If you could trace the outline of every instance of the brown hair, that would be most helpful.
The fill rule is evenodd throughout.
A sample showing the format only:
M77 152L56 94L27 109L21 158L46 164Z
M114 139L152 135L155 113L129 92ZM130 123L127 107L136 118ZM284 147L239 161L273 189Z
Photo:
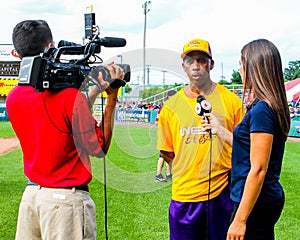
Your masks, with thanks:
M241 51L241 61L243 66L244 74L243 84L244 90L247 88L251 90L256 98L263 100L269 105L274 112L277 118L282 131L283 136L287 138L290 127L290 118L289 109L287 101L282 68L281 56L276 46L271 42L265 39L257 39L246 44Z

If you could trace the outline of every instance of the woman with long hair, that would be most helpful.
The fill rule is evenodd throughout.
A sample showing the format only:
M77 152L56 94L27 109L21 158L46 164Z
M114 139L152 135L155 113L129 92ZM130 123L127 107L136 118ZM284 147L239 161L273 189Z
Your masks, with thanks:
M249 239L254 240L258 239L269 240L274 239L274 227L280 216L284 205L284 191L279 181L285 145L290 127L290 117L283 77L281 57L277 47L271 42L265 39L257 39L246 44L241 51L240 68L240 72L243 82L244 92L243 97L244 99L246 94L251 97L245 116L239 125L234 129L233 136L232 159L231 192L231 198L235 204L230 227L227 236L227 240L236 239Z

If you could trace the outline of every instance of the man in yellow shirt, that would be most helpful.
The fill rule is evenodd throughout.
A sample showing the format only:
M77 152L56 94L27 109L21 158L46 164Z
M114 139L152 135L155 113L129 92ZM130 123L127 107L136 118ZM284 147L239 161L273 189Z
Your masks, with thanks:
M157 146L166 162L172 164L173 181L172 186L172 198L169 210L170 239L190 240L197 239L221 240L225 239L230 222L230 216L233 206L229 194L229 176L231 168L231 150L232 134L225 134L232 131L242 118L244 113L242 101L231 91L211 80L210 73L214 66L214 62L209 44L206 40L194 39L185 44L181 56L183 60L182 66L190 81L189 85L180 91L166 102L160 113L160 118L158 122L158 139ZM205 121L195 112L196 100L201 94L212 106L212 113L218 121L213 122L212 139L201 123Z

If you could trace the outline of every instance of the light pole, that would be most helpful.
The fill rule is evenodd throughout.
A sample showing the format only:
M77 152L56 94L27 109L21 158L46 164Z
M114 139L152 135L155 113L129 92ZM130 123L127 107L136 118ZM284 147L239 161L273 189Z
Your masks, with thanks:
M221 76L221 80L225 80L225 77L223 73L223 62L221 62L221 69L222 75Z
M124 103L125 95L125 87L124 86L121 88L122 92L122 100ZM123 57L121 54L116 56L120 58L120 64L124 63L123 62Z
M118 55L116 56L120 58L120 62L122 65L123 61L123 56L122 55Z
M164 70L160 70L163 72L163 88L165 88L165 73L168 71Z
M147 69L147 85L150 85L149 79L150 71L150 66L152 65L146 65Z
M147 13L151 10L149 9L148 8L149 4L150 6L151 1L145 1L143 5L142 6L143 10L144 8L144 33L143 50L143 90L145 90L145 84L146 68L146 23L147 17L146 19Z

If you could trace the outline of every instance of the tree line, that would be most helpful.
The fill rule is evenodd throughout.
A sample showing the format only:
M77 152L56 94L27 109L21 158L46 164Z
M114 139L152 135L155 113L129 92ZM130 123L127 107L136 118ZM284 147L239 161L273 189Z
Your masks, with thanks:
M283 69L283 70L285 81L289 81L298 78L300 78L300 60L295 60L297 61L291 61L288 63L288 67ZM140 92L140 96L142 100L143 99L154 95L167 90L175 87L181 85L182 85L183 88L185 84L177 84L175 83L174 85L166 86L163 88L157 87L153 87ZM235 85L242 84L242 80L238 69L236 72L234 69L232 75L232 76L229 82L223 79L219 80L218 84L225 85ZM130 87L128 86L129 89L125 90L125 92L129 92L131 91Z
M295 60L297 61L291 61L288 63L288 67L283 69L283 70L285 81L288 81L293 80L297 78L300 78L300 60ZM237 84L242 84L242 80L239 71L237 71L233 70L231 81L232 82L228 82L224 80L220 80L219 83L224 85Z

